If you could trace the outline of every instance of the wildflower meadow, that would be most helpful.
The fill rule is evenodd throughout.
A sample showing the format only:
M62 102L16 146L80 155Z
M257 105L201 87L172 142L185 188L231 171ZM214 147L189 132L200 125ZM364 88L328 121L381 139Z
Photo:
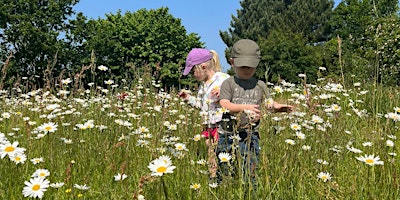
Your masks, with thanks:
M133 82L123 81L117 82L105 76L104 85L87 84L83 89L75 89L74 78L65 78L52 90L39 89L29 90L18 88L1 91L0 100L0 198L9 200L32 198L55 199L146 199L150 200L169 199L251 199L246 195L245 184L240 177L234 176L217 184L209 184L207 165L207 148L201 135L201 121L198 111L179 99L175 90L165 90L160 83L144 76L133 78ZM318 84L307 84L305 75L299 75L304 84L294 84L285 82L269 83L269 94L274 100L296 106L293 113L270 113L263 111L260 132L261 159L257 174L258 183L256 192L259 199L400 199L399 150L400 93L398 88L391 88L376 84L354 81L350 86L321 77ZM218 162L233 162L236 156L225 153L217 156ZM97 70L106 72L107 66L100 66Z

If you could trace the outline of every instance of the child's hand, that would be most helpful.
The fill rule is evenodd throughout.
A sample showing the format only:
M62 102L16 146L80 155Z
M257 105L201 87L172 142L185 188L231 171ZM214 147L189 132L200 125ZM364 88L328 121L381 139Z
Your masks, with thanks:
M258 108L258 104L257 106L255 105L248 105L250 106L245 105L248 107L252 109L253 110L244 110L245 114L246 113L249 120L249 121L254 123L260 120L261 118L260 110Z
M220 89L219 88L215 88L211 91L211 95L214 96L219 97L220 93Z
M182 89L184 90L182 90L178 93L178 97L183 99L184 100L188 100L190 96L190 91L186 90Z
M275 103L274 106L274 111L277 112L292 112L294 110L294 106L289 105L285 104L281 104Z
M255 114L260 115L259 105L253 104L247 104L249 105L245 105L244 111L247 112L251 112Z

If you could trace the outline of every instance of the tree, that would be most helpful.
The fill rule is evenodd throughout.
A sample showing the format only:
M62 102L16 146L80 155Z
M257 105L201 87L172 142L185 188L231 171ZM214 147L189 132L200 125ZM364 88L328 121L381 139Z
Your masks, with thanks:
M315 82L317 78L317 73L320 66L322 66L322 56L320 52L321 46L311 46L307 44L308 41L300 34L296 34L277 29L271 31L269 37L265 39L261 38L259 42L262 54L262 60L258 68L266 68L268 73L265 78L267 80L273 82L277 82L281 79L284 79L289 82L298 83L302 81L298 76L300 74L307 74L307 81L311 82ZM256 77L261 77L265 76L265 71L257 70Z
M398 37L399 31L399 19L398 10L399 12L398 0L366 0L362 1L356 0L344 0L337 6L329 23L331 27L332 33L331 37L333 41L339 36L343 41L342 49L343 55L344 70L353 75L355 79L364 80L374 80L392 85L399 84L399 53L397 50L399 47Z
M326 25L331 15L333 4L333 0L310 0L306 1L296 0L243 0L241 4L242 9L237 11L237 17L232 16L231 28L224 32L220 32L221 38L228 47L231 47L236 40L243 38L247 38L255 40L259 45L262 50L263 57L261 61L266 66L260 66L257 70L256 77L263 78L268 66L271 74L279 74L283 76L289 75L289 77L283 77L289 81L293 81L297 82L299 79L294 77L294 73L303 73L310 72L311 77L318 70L319 64L323 62L317 59L322 59L313 48L319 49L319 45L327 40L329 33L329 27ZM283 45L278 44L276 41L285 42L293 48L287 48ZM230 48L225 51L228 60ZM291 74L282 70L290 70ZM263 46L265 45L279 45L277 46ZM283 65L287 67L278 67L278 65ZM294 39L296 41L286 41ZM289 57L291 58L285 61ZM295 38L290 37L295 36Z
M21 0L17 1L13 0L2 0L0 7L0 41L2 46L6 46L7 51L14 51L14 56L11 63L12 67L8 68L9 72L9 77L28 77L32 83L43 85L44 80L37 77L44 78L46 73L48 76L55 71L59 70L64 66L59 63L67 62L63 58L63 42L59 39L60 35L65 29L67 17L73 14L72 7L79 1L75 0ZM17 79L8 79L9 84L20 81Z
M141 9L133 13L129 12L123 14L119 11L115 14L107 14L105 19L89 20L83 25L84 17L70 23L75 25L71 32L73 36L69 37L74 43L79 44L82 52L89 58L92 51L94 52L97 64L108 66L111 70L113 77L116 81L123 79L132 79L137 71L143 71L145 66L149 67L153 75L167 87L177 86L183 69L185 58L188 52L193 48L203 46L199 36L193 33L187 34L185 29L181 24L180 19L174 18L169 12L168 8L159 8L161 9L151 10ZM84 64L90 62L89 60L83 60ZM187 84L191 81L184 81L183 84Z
M383 17L379 19L372 22L370 27L364 32L363 38L369 38L363 40L363 45L359 49L365 59L369 61L370 70L366 70L370 78L374 78L378 82L382 83L386 85L400 85L400 18L397 16L389 16L387 17Z

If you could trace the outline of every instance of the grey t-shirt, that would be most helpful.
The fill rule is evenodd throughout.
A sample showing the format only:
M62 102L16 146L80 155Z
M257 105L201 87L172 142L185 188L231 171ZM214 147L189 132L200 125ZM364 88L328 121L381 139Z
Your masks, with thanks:
M248 80L244 80L240 79L235 76L232 76L224 81L221 86L219 100L224 99L228 100L232 103L237 104L255 104L259 105L259 109L262 109L265 98L269 96L269 93L266 86L264 82L253 77ZM244 112L239 115L241 116L236 116L237 113L225 113L221 122L221 126L220 126L223 131L231 132L235 130L242 131L250 129L254 132L258 131L259 123L257 122L250 124L248 115Z

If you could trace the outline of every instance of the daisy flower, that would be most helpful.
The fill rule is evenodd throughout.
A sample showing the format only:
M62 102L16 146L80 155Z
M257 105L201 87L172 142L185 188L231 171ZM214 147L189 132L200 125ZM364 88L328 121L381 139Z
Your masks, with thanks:
M212 183L211 184L210 182L209 187L214 188L218 187L218 183L216 182Z
M367 164L371 166L378 165L383 165L384 163L385 162L381 161L379 156L369 155L363 155L365 156L356 157L357 160L364 162Z
M231 139L235 142L237 142L241 140L240 136L237 134L229 136L229 139Z
M145 197L143 195L139 194L138 196L138 200L145 200Z
M337 112L338 111L342 110L341 109L341 107L336 104L332 104L331 107L332 110Z
M188 151L188 149L187 149L185 144L181 143L176 143L175 145L175 149L181 151Z
M399 121L400 121L400 114L399 113L395 113L389 112L391 113L388 113L384 115L385 117L386 118L391 119L396 122Z
M303 78L307 77L306 76L306 74L298 74L298 77Z
M98 69L101 71L107 71L108 69L109 68L103 65L100 65L99 67L98 65Z
M72 82L73 81L69 78L65 79L64 79L60 82L64 85L66 85Z
M40 177L45 178L50 175L50 172L46 169L37 169L32 175L32 177Z
M167 149L166 147L160 147L156 149L157 151L163 154L164 153L168 150Z
M352 147L348 147L347 149L351 152L356 153L362 153L362 150Z
M361 144L365 147L369 146L372 146L374 144L371 142L365 142Z
M200 189L201 185L202 184L196 183L193 184L192 185L191 183L190 188L196 190Z
M17 164L24 164L27 159L27 156L24 154L19 153L9 156L10 160Z
M58 91L57 95L64 96L68 95L70 92L66 90L59 90L59 93Z
M316 115L313 115L311 120L312 122L317 124L322 123L325 121L320 117Z
M303 145L302 148L302 149L306 151L311 150L311 146L307 145Z
M306 137L307 136L303 133L299 131L298 130L295 134L295 136L299 139L304 140Z
M294 140L290 139L286 139L285 142L286 143L291 145L295 145L296 144Z
M317 159L317 162L324 165L328 165L330 163L322 159Z
M38 164L45 161L44 160L41 156L40 158L35 158L31 159L31 161L34 165Z
M52 183L51 182L50 187L57 189L62 188L60 187L64 186L64 182L55 182L57 183Z
M136 143L136 146L144 147L149 145L150 142L146 140L140 139L138 139Z
M202 165L206 165L207 163L208 162L204 159L201 159L197 161L197 164Z
M274 86L273 90L277 93L282 93L283 91L282 87L280 86Z
M166 162L166 160L161 159L158 159L151 161L148 166L148 167L152 172L151 176L162 176L166 173L173 173L173 171L176 167L177 166L172 166L172 163L170 162Z
M47 105L46 106L46 110L51 111L53 111L61 107L60 106L59 104L49 104Z
M73 143L72 139L62 138L63 142L66 144L72 144Z
M49 186L50 181L45 179L41 177L36 177L31 179L29 180L31 181L25 181L25 185L26 185L23 189L22 194L23 192L24 197L42 198L43 198L45 192Z
M330 181L332 177L330 176L332 175L327 172L319 172L317 177L325 182L329 181L329 179Z
M52 122L48 122L50 123L45 123L41 125L38 127L39 131L47 133L54 132L58 129L57 128L58 125Z
M292 123L290 126L291 129L297 131L301 130L301 126L300 125L296 123Z
M121 181L127 178L128 176L126 174L122 174L118 173L118 174L114 176L114 180L117 181Z
M220 162L229 162L231 159L232 158L230 154L225 152L220 152L222 153L219 153L218 157L220 160Z
M394 142L391 140L387 140L386 142L386 146L389 147L394 147Z
M76 188L80 190L88 190L91 188L85 184L83 185L74 184L74 188Z
M0 157L3 159L6 155L11 156L15 154L23 154L25 150L25 148L18 147L19 143L19 142L16 141L11 144L10 142L6 141L5 144L0 144Z
M170 124L172 125L168 126L168 130L175 131L173 130L177 130L177 125L175 124Z
M8 112L5 112L1 114L1 117L5 119L9 119L11 116L12 115Z
M112 80L107 80L103 82L106 83L104 84L110 85L114 84L114 81Z
M201 139L201 135L200 134L196 134L193 138L194 141L199 141Z

